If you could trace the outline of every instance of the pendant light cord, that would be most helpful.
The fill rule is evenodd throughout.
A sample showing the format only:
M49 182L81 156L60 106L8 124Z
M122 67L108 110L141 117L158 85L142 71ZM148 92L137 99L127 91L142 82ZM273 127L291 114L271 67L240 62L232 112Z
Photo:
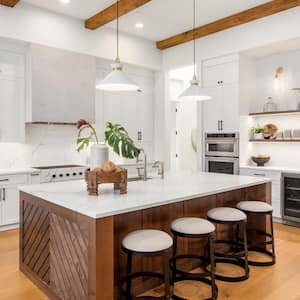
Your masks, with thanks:
M194 16L193 17L193 40L194 54L193 52L194 60L194 78L196 78L196 46L195 35L196 19L196 0L194 0L193 3Z
M117 60L119 60L119 0L117 0L116 6L117 10Z

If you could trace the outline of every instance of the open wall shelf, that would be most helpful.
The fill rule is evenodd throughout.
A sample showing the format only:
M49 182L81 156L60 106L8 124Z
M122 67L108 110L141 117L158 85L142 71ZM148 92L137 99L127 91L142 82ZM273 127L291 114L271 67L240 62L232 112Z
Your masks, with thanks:
M249 116L256 117L270 116L275 115L299 115L300 117L300 110L289 110L287 111L282 111L266 112L250 113Z
M252 139L248 140L251 142L264 143L294 143L296 142L300 143L300 139L281 139L269 140L265 140Z

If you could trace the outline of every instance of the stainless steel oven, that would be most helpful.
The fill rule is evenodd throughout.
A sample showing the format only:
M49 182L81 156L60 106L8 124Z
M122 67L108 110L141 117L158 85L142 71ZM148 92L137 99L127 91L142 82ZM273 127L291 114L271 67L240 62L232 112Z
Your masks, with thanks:
M205 136L205 155L208 156L234 157L238 157L239 155L239 133L206 133Z
M231 133L205 133L205 171L212 173L235 174L239 174L239 133L235 132Z
M239 172L239 158L223 157L210 157L206 156L205 161L206 169L205 167L206 172L214 173L231 174L238 174Z

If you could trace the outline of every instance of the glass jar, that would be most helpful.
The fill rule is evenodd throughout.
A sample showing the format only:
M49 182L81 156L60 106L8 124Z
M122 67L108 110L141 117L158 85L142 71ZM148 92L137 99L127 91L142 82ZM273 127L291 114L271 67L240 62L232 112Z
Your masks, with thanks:
M266 112L273 112L277 111L277 104L274 102L272 97L268 97L267 100L268 101L264 104L263 111Z

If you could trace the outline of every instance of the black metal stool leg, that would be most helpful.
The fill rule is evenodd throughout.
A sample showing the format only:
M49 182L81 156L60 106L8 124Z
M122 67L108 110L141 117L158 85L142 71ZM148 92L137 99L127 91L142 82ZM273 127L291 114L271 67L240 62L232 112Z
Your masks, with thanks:
M126 300L131 300L131 279L130 275L132 270L132 254L130 253L129 252L127 256L127 260L126 277Z
M240 229L239 224L236 224L235 240L235 251L238 252L239 248L239 241Z
M244 255L245 259L244 257L245 269L245 274L248 278L249 274L248 257L248 250L247 233L247 224L245 221L242 226L243 228L243 234L244 250Z
M276 262L275 247L274 229L273 220L273 216L271 212L270 214L270 222L271 228L272 244L272 263L275 264Z
M167 253L166 252L163 256L164 273L165 289L165 299L167 300L171 299L170 290L170 276L169 259L169 254Z
M173 240L173 257L175 257L177 253L177 237L178 236L174 235ZM173 263L172 272L172 283L174 283L176 278L176 268L177 270L176 259Z
M216 267L214 253L214 238L215 240L214 234L213 234L209 236L209 257L211 269L210 271L211 277L212 298L213 300L217 299L217 291L215 281L215 273Z

